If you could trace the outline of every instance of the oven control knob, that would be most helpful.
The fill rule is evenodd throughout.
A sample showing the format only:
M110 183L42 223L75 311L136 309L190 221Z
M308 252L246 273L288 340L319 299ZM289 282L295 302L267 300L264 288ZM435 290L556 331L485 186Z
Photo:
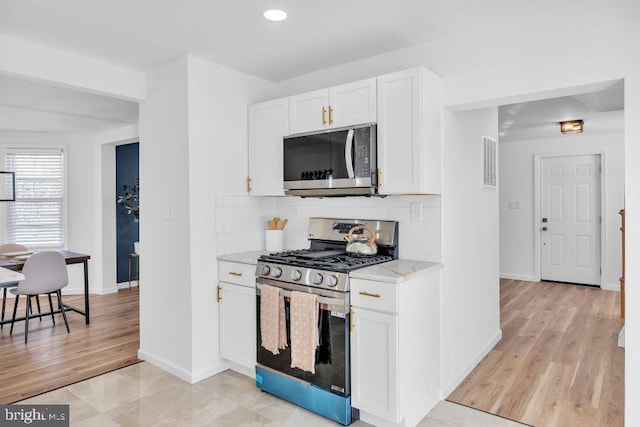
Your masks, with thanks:
M264 276L268 275L270 272L270 267L267 265L263 265L261 269L261 274Z
M291 279L295 281L299 281L300 280L302 275L300 271L298 270L293 270L291 273Z
M329 287L334 287L337 285L338 281L338 278L334 275L332 275L327 278L327 283Z
M282 274L282 269L279 267L275 267L272 272L272 275L275 277L280 277Z
M323 278L322 274L318 273L315 273L312 278L312 282L317 285L321 284L323 280Z

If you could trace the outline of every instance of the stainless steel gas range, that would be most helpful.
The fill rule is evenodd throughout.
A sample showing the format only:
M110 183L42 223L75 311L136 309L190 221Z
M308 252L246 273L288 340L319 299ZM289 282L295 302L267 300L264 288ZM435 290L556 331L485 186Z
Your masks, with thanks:
M398 258L398 223L394 221L310 218L308 232L310 248L270 254L260 257L256 271L257 315L257 352L256 383L260 389L318 413L344 425L348 425L358 418L357 410L351 408L350 367L350 338L349 334L350 316L349 273L355 270ZM285 300L287 341L290 345L290 297L292 292L302 292L316 295L318 304L318 343L315 360L315 373L291 367L291 353L290 346L275 355L261 346L260 319L260 290L263 285L278 287ZM347 243L346 238L349 230L358 225L366 225L375 231L378 253L374 255L360 255L346 252Z

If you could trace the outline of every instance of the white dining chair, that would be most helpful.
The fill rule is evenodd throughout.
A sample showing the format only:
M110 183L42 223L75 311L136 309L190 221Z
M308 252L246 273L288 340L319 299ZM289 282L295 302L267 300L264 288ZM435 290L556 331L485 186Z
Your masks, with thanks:
M62 301L61 289L68 285L68 275L67 268L64 256L60 252L54 251L37 252L27 259L22 270L25 279L18 282L18 286L10 291L16 296L14 306L10 334L12 334L15 321L18 304L19 296L23 295L27 296L27 302L25 312L25 344L27 344L30 313L31 310L29 302L30 298L34 296L47 294L51 299L51 294L56 293L58 300L58 306L64 320L68 334L70 332L65 310ZM53 307L50 312L53 319Z
M9 282L7 283L0 283L0 287L3 291L3 295L2 308L0 320L0 330L2 330L4 325L6 307L7 289L17 287L18 282ZM20 244L10 243L5 244L0 244L0 255L7 253L18 252L26 252L27 248ZM40 302L39 298L36 298L37 308L38 306L38 312L41 313L40 308ZM50 303L51 306L51 300Z

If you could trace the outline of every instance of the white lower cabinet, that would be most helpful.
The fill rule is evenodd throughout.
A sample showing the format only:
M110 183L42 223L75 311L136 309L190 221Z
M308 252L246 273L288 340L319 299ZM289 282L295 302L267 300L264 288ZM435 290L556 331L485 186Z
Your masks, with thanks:
M398 329L398 316L364 309L354 309L352 311L351 355L352 367L352 405L360 410L384 419L398 421L398 374L397 369Z
M255 369L256 357L256 300L255 283L251 281L252 286L247 286L246 280L243 276L238 276L240 284L220 281L218 287L220 350L220 356L252 371ZM232 268L231 273L247 275L250 271L252 276L255 269L253 265L220 262L220 277L228 276L230 272L225 270L225 266Z
M360 419L376 426L416 426L440 399L440 372L439 269L399 283L380 282L353 278L351 282L352 325L351 338L351 360L352 406L360 410Z

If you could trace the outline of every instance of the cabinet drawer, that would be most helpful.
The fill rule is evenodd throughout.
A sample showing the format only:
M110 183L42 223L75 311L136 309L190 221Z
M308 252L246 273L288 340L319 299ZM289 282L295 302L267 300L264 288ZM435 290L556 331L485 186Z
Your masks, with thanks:
M359 279L350 279L351 299L351 305L353 306L392 313L398 313L397 285L392 283L378 282Z
M255 287L255 273L256 265L238 263L225 261L219 261L219 280L230 283L251 287Z

